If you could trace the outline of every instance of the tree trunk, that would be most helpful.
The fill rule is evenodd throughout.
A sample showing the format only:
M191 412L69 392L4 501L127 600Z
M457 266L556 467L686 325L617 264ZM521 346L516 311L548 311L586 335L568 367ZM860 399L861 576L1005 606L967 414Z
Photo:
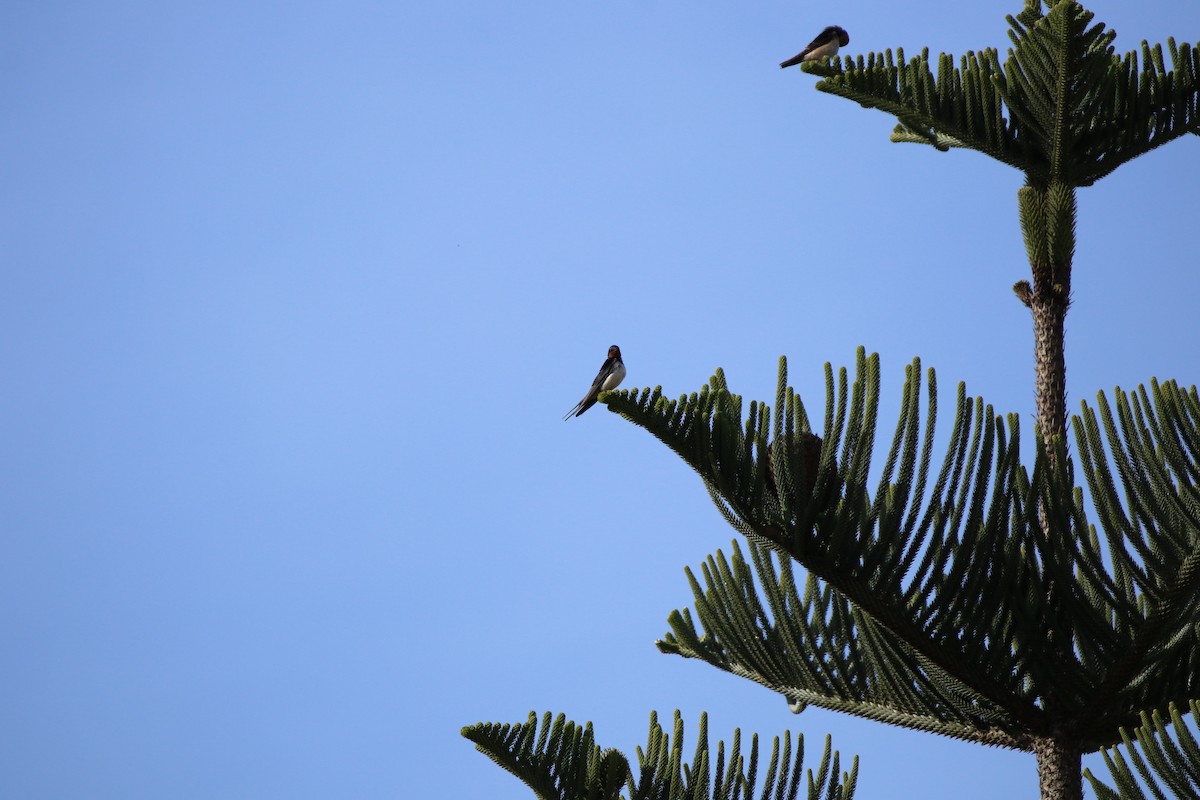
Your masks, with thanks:
M1020 218L1032 274L1032 285L1023 282L1014 287L1019 298L1031 309L1034 335L1036 418L1041 442L1052 467L1056 465L1066 431L1065 319L1069 305L1076 205L1074 188L1061 182L1038 183L1031 180L1018 194ZM1041 800L1082 800L1081 750L1078 741L1057 731L1052 735L1035 739L1033 749L1037 759ZM1047 571L1042 589L1045 602L1043 613L1048 648L1064 667L1076 658L1071 647L1071 636L1059 589ZM1054 715L1060 702L1051 686L1042 697L1043 709ZM1068 535L1066 531L1052 530L1043 507L1038 512L1047 537Z
M1081 752L1078 746L1067 738L1059 737L1037 738L1032 746L1037 759L1041 800L1082 800Z
M1076 206L1074 188L1061 182L1037 183L1031 180L1018 194L1019 216L1032 274L1032 285L1021 281L1015 288L1020 299L1030 308L1034 326L1035 382L1038 427L1049 456L1054 459L1053 438L1065 433L1066 422L1065 351L1065 319L1069 303Z
M1053 290L1044 294L1035 290L1031 302L1034 332L1035 370L1035 387L1037 410L1037 420L1042 442L1046 445L1049 456L1054 459L1053 438L1064 434L1066 423L1065 350L1065 319L1067 308L1066 298L1059 298Z

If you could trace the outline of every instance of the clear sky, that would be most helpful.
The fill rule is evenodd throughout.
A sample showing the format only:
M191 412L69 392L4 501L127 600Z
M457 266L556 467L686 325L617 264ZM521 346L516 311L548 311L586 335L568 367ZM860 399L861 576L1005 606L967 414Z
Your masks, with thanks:
M700 3L660 2L214 2L5 3L0 9L0 629L0 796L15 798L528 798L529 792L459 736L461 726L551 710L595 725L600 743L630 752L644 741L649 711L683 709L690 734L706 709L713 738L791 730L862 757L859 797L957 798L965 780L979 799L1036 796L1033 757L980 748L815 710L793 717L779 696L706 666L656 652L669 611L691 604L683 571L733 539L696 477L662 445L601 407L564 424L612 344L623 347L631 386L663 385L670 396L696 390L719 365L742 395L772 399L777 357L788 354L794 384L820 414L823 364L852 365L857 345L882 354L885 436L909 359L937 368L944 398L961 379L1001 411L1033 415L1029 316L1009 288L1028 273L1014 208L1020 175L978 154L888 143L892 119L814 90L815 78L776 66L830 22L849 29L851 53L897 47L953 52L1007 45L1005 19L1021 2ZM1191 137L1143 157L1081 194L1068 353L1070 403L1150 379L1200 380L1196 204L1200 138ZM1089 7L1118 31L1121 52L1147 40L1200 40L1200 15L1192 3L1094 0Z

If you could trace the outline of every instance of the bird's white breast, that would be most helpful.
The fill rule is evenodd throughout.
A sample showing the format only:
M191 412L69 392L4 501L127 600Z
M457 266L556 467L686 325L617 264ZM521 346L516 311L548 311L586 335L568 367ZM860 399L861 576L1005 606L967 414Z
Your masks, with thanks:
M816 60L824 57L836 55L839 49L839 43L836 34L830 42L815 48L806 55L804 61Z
M601 391L607 391L616 388L623 380L626 375L626 369L623 363L617 363L615 367L610 375L606 377L601 387Z

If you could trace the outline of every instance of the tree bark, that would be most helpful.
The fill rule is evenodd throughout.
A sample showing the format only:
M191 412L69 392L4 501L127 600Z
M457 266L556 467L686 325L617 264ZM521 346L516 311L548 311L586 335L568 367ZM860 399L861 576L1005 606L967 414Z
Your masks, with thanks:
M1014 289L1031 311L1034 336L1036 417L1041 442L1052 468L1059 466L1058 457L1066 433L1065 320L1069 306L1071 271L1074 247L1075 189L1059 181L1041 185L1031 181L1017 194L1021 221L1031 268L1032 285L1021 281ZM1057 730L1050 735L1036 738L1032 747L1037 759L1041 800L1082 800L1081 749L1078 739ZM1072 650L1068 616L1062 612L1061 591L1047 569L1042 589L1044 600L1043 619L1048 649L1064 668L1076 658ZM1051 716L1057 713L1060 699L1052 686L1044 688L1042 706ZM1038 513L1047 538L1066 536L1066 531L1052 529L1044 507ZM1052 546L1045 556L1058 549Z
M1035 371L1035 386L1037 410L1037 421L1042 442L1046 445L1049 456L1054 459L1053 438L1065 434L1066 418L1065 355L1065 319L1067 308L1066 298L1057 296L1053 288L1047 287L1049 291L1035 291L1031 299L1031 308L1034 331Z
M1068 738L1059 736L1037 738L1032 746L1037 759L1041 800L1082 800L1081 752L1078 746Z
M1061 182L1038 184L1031 181L1018 194L1019 215L1031 268L1032 285L1021 281L1015 288L1019 298L1031 309L1034 328L1035 382L1038 427L1049 456L1054 459L1053 439L1065 433L1066 423L1065 348L1065 319L1069 305L1076 205L1074 188Z

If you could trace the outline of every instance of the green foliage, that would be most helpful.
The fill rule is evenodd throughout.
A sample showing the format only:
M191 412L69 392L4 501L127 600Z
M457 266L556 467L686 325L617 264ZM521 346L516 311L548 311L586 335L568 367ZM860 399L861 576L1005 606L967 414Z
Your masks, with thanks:
M1077 2L1055 0L1044 15L1040 2L1030 2L1018 17L1007 17L1013 46L1002 64L995 48L969 52L955 63L953 55L939 54L935 77L928 49L906 62L903 49L805 63L801 69L822 77L816 88L895 115L900 120L892 136L893 141L930 143L943 151L955 146L974 149L1026 173L1034 185L1057 181L1073 187L1091 185L1124 163L1184 134L1200 132L1200 49L1167 39L1172 68L1166 70L1162 46L1142 43L1141 51L1118 56L1112 46L1115 35Z
M1070 264L1073 258L1075 239L1076 209L1075 193L1069 186L1056 182L1045 188L1029 186L1022 187L1018 192L1018 207L1020 223L1029 261L1033 265L1059 265ZM1068 275L1058 279L1069 282Z
M1200 800L1200 743L1186 727L1184 717L1173 703L1169 709L1169 722L1158 712L1141 714L1142 725L1131 734L1122 728L1122 743L1128 759L1122 753L1120 748L1103 751L1104 759L1116 785L1115 789L1101 782L1088 770L1083 771L1099 800L1144 800L1147 796L1165 800L1169 798ZM1190 712L1193 719L1200 717L1200 701L1191 701ZM1176 732L1173 740L1169 733L1172 727Z
M758 775L758 736L752 736L749 752L742 754L740 730L736 730L727 757L724 741L718 741L714 761L708 740L706 715L701 715L698 739L690 765L683 760L683 720L676 710L672 735L665 733L652 712L646 749L638 748L639 776L633 776L628 759L617 750L601 750L594 742L591 723L583 727L545 712L539 729L536 713L531 712L526 723L511 725L484 723L466 727L461 732L482 752L526 783L540 800L686 800L751 800ZM760 799L793 800L806 787L808 800L851 800L855 790L858 763L856 757L848 774L840 771L839 754L833 750L828 736L817 773L803 771L804 739L798 735L793 758L791 733L786 731L782 742L775 737Z
M922 378L918 360L907 368L897 426L873 491L867 486L879 401L879 364L860 348L855 379L826 365L826 410L817 475L811 477L792 447L771 447L809 430L807 412L787 381L786 361L781 360L775 415L764 403L750 402L744 420L742 398L729 392L720 370L699 393L670 402L658 389L609 393L603 403L666 443L700 474L721 513L752 542L781 556L779 566L756 548L750 550L759 584L737 550L731 565L720 554L703 568L704 587L690 574L697 612L675 612L661 649L703 660L805 702L946 735L1022 749L1065 724L1088 751L1120 741L1120 727L1136 724L1139 712L1200 696L1200 397L1169 382L1131 395L1116 389L1117 414L1101 393L1098 414L1085 404L1073 430L1101 529L1090 523L1062 437L1054 437L1050 454L1037 439L1032 472L1021 466L1017 417L1000 418L960 384L948 443L933 472L936 383L930 370L923 429L921 423ZM820 581L797 591L786 560L795 559ZM1046 647L1047 630L1070 631L1068 648ZM1051 583L1060 588L1052 604L1041 589ZM1132 513L1121 512L1118 482Z
M658 645L661 652L699 659L784 694L792 704L813 705L895 725L993 745L1014 747L1013 738L1000 730L988 730L988 718L997 716L993 704L984 704L978 695L963 687L838 594L809 574L802 593L795 584L790 559L774 559L768 550L750 544L753 571L735 542L730 560L720 550L702 566L703 588L690 569L687 574L695 597L695 621L690 611L674 612L668 617L671 630Z

